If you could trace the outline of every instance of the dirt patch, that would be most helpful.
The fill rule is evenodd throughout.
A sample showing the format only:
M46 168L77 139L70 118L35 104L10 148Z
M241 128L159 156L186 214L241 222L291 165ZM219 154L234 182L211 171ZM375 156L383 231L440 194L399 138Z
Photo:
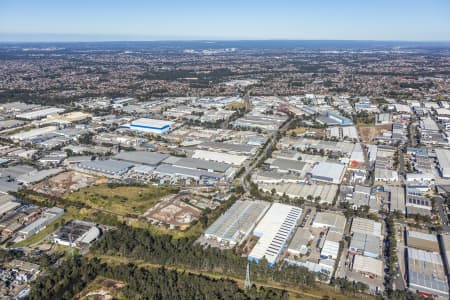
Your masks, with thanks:
M359 126L358 129L360 137L362 142L368 143L374 141L372 140L376 137L382 136L383 131L388 131L392 130L392 125L386 124L388 125L370 126Z
M104 179L99 179L93 176L86 174L73 171L68 171L57 175L35 185L33 188L34 191L52 196L59 197L77 190L90 186L94 184L98 184Z
M90 283L87 287L76 296L75 295L74 299L79 300L109 300L116 299L120 298L120 292L123 287L125 287L125 283L118 281L106 278L97 278Z

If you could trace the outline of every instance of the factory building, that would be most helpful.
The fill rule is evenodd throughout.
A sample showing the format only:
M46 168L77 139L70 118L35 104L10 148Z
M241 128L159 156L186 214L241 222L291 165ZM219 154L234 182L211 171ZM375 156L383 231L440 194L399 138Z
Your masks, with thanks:
M438 240L436 235L424 233L421 232L408 230L407 233L407 246L426 251L437 252L441 251L440 250Z
M142 151L123 151L116 155L113 159L129 162L135 164L141 164L155 167L156 166L169 157L170 155L156 152Z
M98 239L101 234L100 229L94 223L83 221L79 221L73 220L63 226L56 232L52 234L52 238L55 243L66 246L74 246L79 248L83 248L89 245L94 241Z
M345 216L336 214L337 213L323 212L318 212L315 217L313 222L312 225L313 228L332 228L334 231L343 233L346 225L346 220Z
M270 203L258 200L252 201L247 200L247 201L238 200L233 205L233 206L222 215L205 231L204 236L208 239L214 240L216 242L222 247L231 248L245 240L254 228L256 224L268 210Z
M24 228L19 231L18 235L20 239L25 239L37 233L46 228L46 226L64 214L64 210L60 208L56 207L46 209L42 214L40 218L31 223Z
M311 172L311 179L314 180L320 181L337 184L341 183L345 168L344 165L336 163L324 162L320 162L316 164Z
M382 233L382 224L373 220L358 217L354 217L352 222L351 231L352 234L357 233L359 233L371 235L381 238L383 236Z
M136 120L135 120L128 124L122 125L123 128L127 128L133 130L142 132L146 133L157 134L163 134L171 130L175 124L174 122L170 121L151 119L145 118L141 118Z
M448 299L449 295L449 289L446 275L445 275L443 262L439 253L437 252L430 252L409 247L407 249L408 281L408 286L411 291L415 292L417 291L427 296L440 296Z
M353 271L363 273L361 274L366 274L370 276L372 275L376 277L381 278L383 275L383 263L381 260L366 256L359 255L355 255L353 259Z
M194 158L212 161L224 163L236 166L241 166L244 162L244 161L248 159L248 156L231 154L227 153L218 152L202 150L195 150L193 155L191 156Z
M19 114L16 115L16 118L20 119L33 120L40 119L51 115L60 113L65 111L65 109L53 107L48 107L50 108L45 108Z
M438 163L438 166L442 177L445 178L450 178L450 150L437 148L435 151Z
M381 255L381 240L379 236L368 234L356 232L353 233L349 248L349 253L354 255L358 255L357 254L373 258L379 258Z
M110 159L107 160L98 160L88 161L82 162L78 164L77 168L104 176L115 178L119 178L130 170L133 166L132 164L122 161Z
M292 206L278 203L274 203L260 222L256 227L254 231L255 236L260 238L248 256L248 260L259 262L263 257L267 260L270 266L274 266L280 254L284 247L286 242L289 238L294 230L301 215L302 209Z

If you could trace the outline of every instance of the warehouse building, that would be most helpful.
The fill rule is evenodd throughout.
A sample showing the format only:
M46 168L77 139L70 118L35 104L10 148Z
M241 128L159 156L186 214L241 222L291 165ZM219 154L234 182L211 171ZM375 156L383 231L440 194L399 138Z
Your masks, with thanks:
M169 155L164 153L144 151L123 151L116 155L113 159L129 162L135 164L141 164L155 167L163 161L169 157Z
M31 223L24 228L19 231L18 234L19 239L23 240L37 233L46 228L47 224L48 225L58 218L64 214L64 210L60 208L56 207L46 209L42 214L40 218Z
M22 205L18 202L16 202L16 198L10 195L6 194L4 195L0 195L0 216L2 216L6 213L20 206Z
M441 245L442 247L443 259L447 276L447 278L450 274L450 235L446 234L442 234L441 236L440 234Z
M210 161L202 159L195 158L179 157L170 157L170 159L165 159L164 163L170 164L176 167L190 169L201 170L210 172L214 172L226 174L231 174L234 168L229 164L220 162Z
M120 177L129 171L133 166L132 164L122 161L110 159L106 160L96 160L83 162L79 163L77 167L80 169L95 173L101 175L116 178Z
M336 163L324 162L320 162L316 164L311 172L311 179L314 180L320 181L337 184L341 183L345 168L345 166L341 164Z
M299 197L308 198L309 195L314 199L318 199L319 203L325 203L332 204L336 196L338 190L338 186L333 184L308 184L286 183L273 184L271 183L264 183L259 185L259 188L266 192L270 193L275 189L276 194L280 196L286 195L291 198L301 198Z
M352 234L356 233L360 233L372 235L380 238L383 236L382 233L382 224L373 220L358 217L354 217L352 223L351 228L351 232Z
M443 178L450 178L450 150L446 149L444 149L436 148L435 151L438 163L438 167Z
M229 143L217 142L206 142L197 146L198 149L203 149L212 151L225 152L232 154L243 155L255 155L259 147L254 145L244 144Z
M407 246L410 247L427 251L435 252L439 252L440 250L438 240L436 235L429 234L416 231L408 230L407 233Z
M270 266L274 266L285 245L286 242L289 238L294 230L301 215L302 209L292 206L278 203L274 203L254 230L254 235L260 238L248 256L248 260L259 262L263 257L267 260Z
M24 131L11 135L10 138L14 141L23 141L32 139L37 137L43 135L56 132L59 128L56 126L47 126L45 127L37 128L26 131Z
M343 233L347 222L345 216L334 213L328 212L318 212L315 216L312 225L313 228L332 228L334 231Z
M359 255L355 255L353 259L353 271L362 273L364 275L372 275L376 277L381 278L383 275L383 263L381 260L366 256Z
M284 173L293 173L301 175L304 173L305 166L307 166L307 163L300 161L278 158L268 158L265 162L265 164L269 165L270 169L276 170L277 172Z
M179 167L167 164L162 164L155 168L153 172L159 177L176 177L184 179L190 179L198 181L204 179L223 180L225 175L222 173L204 171L204 170L191 169Z
M292 254L293 255L304 255L308 253L308 244L312 241L314 237L311 232L308 228L300 227L296 230L296 231L288 247L288 253Z
M408 288L414 292L417 291L427 296L438 296L448 298L449 296L449 289L446 275L445 275L443 262L439 253L435 252L430 252L410 247L408 247L407 252L408 278Z
M123 128L127 128L133 130L142 132L146 133L157 134L163 134L169 131L174 127L175 123L171 121L160 120L144 118L140 118L140 119L135 120L128 124L122 125Z
M224 163L236 166L239 166L243 164L248 158L248 156L231 154L227 153L218 152L202 150L195 150L192 156L192 158L200 159Z
M65 109L53 107L48 107L50 108L45 108L28 112L23 113L15 115L17 116L15 117L19 119L34 120L39 119L55 114L60 113L65 111Z
M208 239L210 239L220 244L221 247L230 248L238 245L248 237L258 221L259 221L269 208L270 203L258 200L252 201L247 200L247 201L238 200L233 205L233 206L222 215L205 231L204 236Z
M73 220L61 227L59 230L52 234L52 238L55 243L66 246L72 246L80 248L84 248L90 245L94 241L100 237L101 233L100 229L94 223L83 221Z
M356 232L353 233L349 248L349 253L353 255L361 255L373 258L379 258L381 255L381 240L379 236L375 236L370 234Z

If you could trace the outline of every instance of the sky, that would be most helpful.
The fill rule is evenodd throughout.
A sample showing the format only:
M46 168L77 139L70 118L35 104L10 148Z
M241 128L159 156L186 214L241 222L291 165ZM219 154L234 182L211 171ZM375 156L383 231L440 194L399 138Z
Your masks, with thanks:
M98 41L133 40L230 40L288 39L367 40L450 41L450 0L266 0L147 0L72 0L0 0L0 41Z

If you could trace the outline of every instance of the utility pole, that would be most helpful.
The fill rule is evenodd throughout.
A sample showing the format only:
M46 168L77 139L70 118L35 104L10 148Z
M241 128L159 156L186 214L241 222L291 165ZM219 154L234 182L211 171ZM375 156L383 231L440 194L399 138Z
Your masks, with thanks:
M251 285L250 278L250 273L249 264L248 262L246 272L245 287L246 289L250 289Z

